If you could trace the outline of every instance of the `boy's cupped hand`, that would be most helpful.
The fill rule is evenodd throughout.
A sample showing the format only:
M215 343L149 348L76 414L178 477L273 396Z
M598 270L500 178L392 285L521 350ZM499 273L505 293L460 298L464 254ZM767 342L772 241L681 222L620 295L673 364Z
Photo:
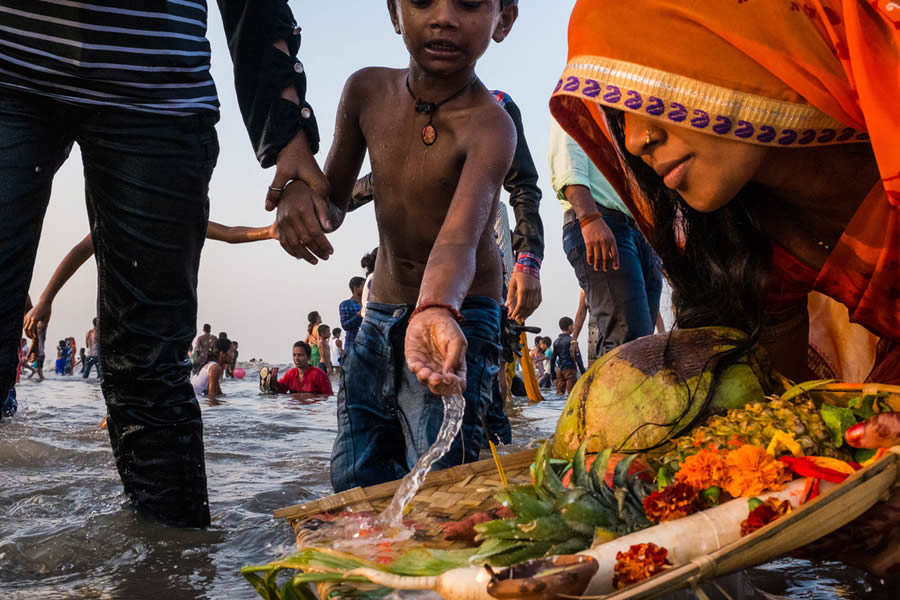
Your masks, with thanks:
M464 392L466 385L466 358L467 342L463 333L456 321L449 312L438 308L433 308L419 313L410 320L405 339L405 352L407 365L421 383L427 386L432 393L439 395L449 395Z

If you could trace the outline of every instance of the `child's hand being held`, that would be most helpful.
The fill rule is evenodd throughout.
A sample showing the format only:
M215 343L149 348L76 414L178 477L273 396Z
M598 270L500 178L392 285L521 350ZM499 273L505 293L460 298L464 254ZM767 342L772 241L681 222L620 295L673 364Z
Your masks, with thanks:
M434 307L415 315L410 320L405 339L405 352L407 365L421 383L427 385L432 394L445 395L464 392L466 385L466 358L467 342L458 324L451 313L443 308Z

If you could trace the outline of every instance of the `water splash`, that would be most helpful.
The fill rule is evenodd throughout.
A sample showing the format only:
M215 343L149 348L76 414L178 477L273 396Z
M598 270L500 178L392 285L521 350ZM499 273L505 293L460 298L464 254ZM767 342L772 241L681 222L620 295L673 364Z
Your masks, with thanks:
M442 397L444 410L443 421L435 441L425 454L420 457L413 468L403 479L389 506L379 516L378 521L389 529L402 528L402 517L406 508L421 486L432 465L449 451L453 441L460 430L465 408L465 400L461 394L454 394Z

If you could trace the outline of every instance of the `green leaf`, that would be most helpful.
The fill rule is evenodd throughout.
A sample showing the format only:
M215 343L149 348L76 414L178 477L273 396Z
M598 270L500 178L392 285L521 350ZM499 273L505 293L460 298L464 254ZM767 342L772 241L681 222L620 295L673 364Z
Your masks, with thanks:
M721 497L721 487L713 486L702 490L701 495L704 499L706 503L709 507L714 507L719 505Z
M266 584L264 579L255 572L261 570L259 567L241 568L241 573L261 597L265 600L279 600L278 590L271 590Z
M308 584L297 581L296 577L289 581L282 587L281 594L282 600L317 600L316 594L310 589Z
M755 497L748 499L748 507L751 512L764 503L760 498Z
M391 573L404 576L433 576L440 575L452 569L467 566L470 558L474 555L475 549L442 550L438 549L421 548L406 552L394 559L387 567Z
M856 424L856 418L850 408L845 408L827 404L823 404L820 409L820 413L826 426L832 434L832 442L837 447L842 446L844 441L844 433L851 427Z
M673 482L667 468L663 466L659 468L657 475L657 479L658 491L662 492L665 487L669 486Z
M858 463L863 463L875 456L878 450L872 449L858 448L853 450L854 461Z
M808 381L798 384L791 388L781 395L781 399L786 401L792 399L805 393L810 390L835 382L835 379L825 379L821 380Z

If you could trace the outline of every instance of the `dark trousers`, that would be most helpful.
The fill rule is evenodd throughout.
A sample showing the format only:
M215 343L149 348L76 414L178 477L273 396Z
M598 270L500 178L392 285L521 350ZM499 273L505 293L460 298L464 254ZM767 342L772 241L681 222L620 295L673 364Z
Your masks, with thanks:
M86 200L98 271L97 309L103 390L109 414L108 428L114 456L126 493L140 512L179 526L206 526L209 520L200 408L189 383L190 363L185 359L195 333L197 272L208 219L208 185L218 154L214 115L165 117L71 105L45 98L0 90L0 247L0 392L4 396L14 380L24 307L53 178L77 141L84 164Z
M599 334L596 346L589 349L589 361L593 352L597 357L628 341L653 333L658 313L663 282L659 259L629 217L615 211L605 211L603 219L616 238L620 268L596 271L587 262L585 245L578 220L571 220L563 226L563 246L568 260L574 269L580 286L584 292L590 313L590 326L596 328Z
M89 377L92 367L96 367L98 377L102 376L101 372L98 358L94 356L91 356L86 358L82 368L82 376L85 380Z

